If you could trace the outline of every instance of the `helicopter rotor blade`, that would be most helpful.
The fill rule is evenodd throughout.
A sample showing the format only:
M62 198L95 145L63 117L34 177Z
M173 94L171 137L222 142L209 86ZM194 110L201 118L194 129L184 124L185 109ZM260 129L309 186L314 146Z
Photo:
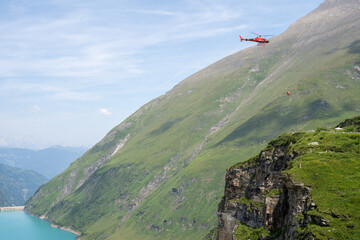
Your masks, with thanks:
M254 32L249 32L260 37L264 37L273 36L275 35L261 35Z
M261 35L253 32L249 32L251 33L258 36L262 36Z

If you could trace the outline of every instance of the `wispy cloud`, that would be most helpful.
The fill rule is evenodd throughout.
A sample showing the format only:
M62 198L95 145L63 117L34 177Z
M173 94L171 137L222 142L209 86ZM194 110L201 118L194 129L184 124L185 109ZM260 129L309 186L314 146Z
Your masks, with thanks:
M54 95L53 94L53 99L59 100L74 101L92 101L99 100L100 98L99 96L91 94L92 93L84 93L69 91L61 91L63 92L59 92Z
M172 16L179 16L182 14L177 12L172 11L158 10L147 10L131 9L126 9L127 12L129 12L143 14L155 15Z
M41 76L70 77L86 77L103 74L109 71L125 74L132 76L144 72L137 60L144 48L169 41L201 38L241 29L245 25L229 27L217 25L238 17L242 14L232 9L218 4L193 4L197 10L190 12L186 12L182 9L178 10L150 9L128 9L117 13L121 18L116 17L114 12L104 19L100 17L97 11L101 11L88 4L88 8L84 10L75 9L73 12L61 15L56 18L48 16L29 16L19 17L14 21L0 22L0 33L2 37L0 41L0 48L4 53L0 59L0 64L6 71L0 73L0 77L20 76L29 73ZM160 16L149 23L137 24L131 21L122 21L128 17L130 13L153 15ZM104 24L105 21L111 24Z
M19 95L27 95L30 93L35 95L36 99L45 98L48 102L49 100L68 101L92 101L99 100L102 98L98 93L90 92L83 92L87 85L80 87L76 84L75 85L70 82L63 82L60 84L56 82L52 81L48 81L49 83L42 81L32 82L17 80L11 81L4 81L0 83L0 96L5 96L12 95L15 93ZM32 108L33 113L38 111L34 111L37 107L35 104Z

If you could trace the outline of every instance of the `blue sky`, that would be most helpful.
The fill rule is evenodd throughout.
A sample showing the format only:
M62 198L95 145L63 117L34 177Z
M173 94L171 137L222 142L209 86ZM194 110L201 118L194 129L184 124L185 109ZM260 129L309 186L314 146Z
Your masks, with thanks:
M0 0L0 146L17 147L42 148L53 145L82 146L91 147L105 136L109 130L121 122L145 103L163 94L183 79L222 58L254 44L252 43L240 43L238 34L252 38L251 32L276 35L286 30L289 25L318 6L323 0L261 0L255 1L233 0L181 0L177 1L167 0L152 1L90 0Z

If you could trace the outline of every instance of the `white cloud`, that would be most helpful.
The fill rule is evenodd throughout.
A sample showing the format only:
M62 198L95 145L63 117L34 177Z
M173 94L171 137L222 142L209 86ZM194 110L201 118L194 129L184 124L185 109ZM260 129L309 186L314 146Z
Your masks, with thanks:
M104 108L100 109L99 108L99 112L105 116L110 116L112 114L111 111L110 113L108 109Z
M30 111L34 113L37 113L41 111L41 108L39 106L35 105L33 105L32 107L31 105Z

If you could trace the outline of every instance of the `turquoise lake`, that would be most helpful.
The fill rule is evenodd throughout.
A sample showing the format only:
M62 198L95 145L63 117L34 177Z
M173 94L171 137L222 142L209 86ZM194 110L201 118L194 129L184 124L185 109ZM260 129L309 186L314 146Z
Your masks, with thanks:
M76 240L76 235L72 233L59 229L51 227L49 222L29 215L23 211L0 211L0 239L3 240Z

